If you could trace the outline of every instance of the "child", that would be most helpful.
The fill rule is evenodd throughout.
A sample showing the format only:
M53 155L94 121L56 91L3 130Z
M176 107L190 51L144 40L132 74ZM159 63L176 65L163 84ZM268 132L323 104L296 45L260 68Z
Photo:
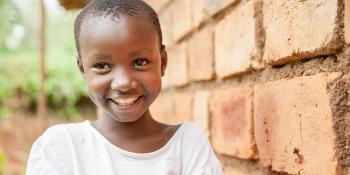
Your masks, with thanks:
M167 125L154 120L149 111L149 107L159 94L161 89L161 78L164 74L167 62L165 47L162 43L161 31L157 15L154 10L141 0L93 0L81 11L75 22L75 37L77 49L77 61L81 74L87 82L89 94L93 102L102 110L102 114L96 121L57 125L50 128L33 144L27 166L27 175L223 175L222 170L205 134L193 122L184 122L179 125Z

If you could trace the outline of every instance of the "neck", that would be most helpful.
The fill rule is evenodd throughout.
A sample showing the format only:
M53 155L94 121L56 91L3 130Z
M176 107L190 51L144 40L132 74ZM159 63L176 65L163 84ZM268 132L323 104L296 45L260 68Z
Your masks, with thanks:
M107 134L108 135L112 134L113 135L118 135L118 137L137 138L144 137L153 133L158 132L161 126L161 124L155 121L151 116L150 112L147 110L138 120L131 122L121 122L111 117L106 114L104 114L93 123L94 127L103 133Z

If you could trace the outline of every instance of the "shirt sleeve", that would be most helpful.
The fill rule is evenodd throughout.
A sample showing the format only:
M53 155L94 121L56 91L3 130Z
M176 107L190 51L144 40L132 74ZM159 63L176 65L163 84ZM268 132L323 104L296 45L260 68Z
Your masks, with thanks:
M182 157L183 175L223 175L222 168L211 146L207 136L203 132L198 126L191 122L187 124L191 125L185 133L183 137L182 153L183 153Z
M44 134L37 139L32 146L28 160L26 172L26 175L70 175L74 174L72 170L73 170L69 150L69 146L68 141L63 128L57 127L53 127L45 131Z

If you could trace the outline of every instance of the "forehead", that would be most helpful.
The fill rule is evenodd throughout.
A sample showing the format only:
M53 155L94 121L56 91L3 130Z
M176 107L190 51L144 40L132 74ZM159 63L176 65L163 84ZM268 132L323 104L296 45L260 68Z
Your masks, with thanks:
M91 17L86 19L82 24L80 35L80 46L83 53L87 48L91 50L91 47L109 47L112 45L116 47L126 47L130 48L145 47L152 47L155 45L159 45L159 37L157 33L154 29L152 25L147 22L145 18L140 17L128 16L121 16L117 19L113 19L106 17Z

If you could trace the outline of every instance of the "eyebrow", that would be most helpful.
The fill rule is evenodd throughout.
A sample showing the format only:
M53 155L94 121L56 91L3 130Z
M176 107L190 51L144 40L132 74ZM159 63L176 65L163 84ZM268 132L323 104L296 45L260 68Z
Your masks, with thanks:
M144 47L146 48L142 48L138 50L136 50L130 53L131 56L135 56L138 55L143 52L147 52L151 53L153 51L151 49Z
M93 60L91 59L96 60L104 60L110 58L111 58L111 56L106 54L93 53L93 54L88 56L88 60Z
M109 59L113 56L107 54L93 53L87 57L90 62L92 60L103 61L107 59ZM142 48L131 52L130 55L131 56L135 56L139 55L144 52L145 52L151 53L152 51L151 49L144 47L146 48Z

